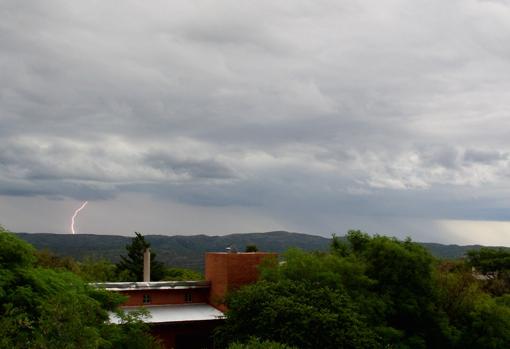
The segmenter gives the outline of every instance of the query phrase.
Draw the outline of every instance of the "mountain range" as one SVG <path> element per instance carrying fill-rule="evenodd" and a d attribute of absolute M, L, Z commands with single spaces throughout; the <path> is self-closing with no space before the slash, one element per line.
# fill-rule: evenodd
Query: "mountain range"
<path fill-rule="evenodd" d="M 314 235 L 281 231 L 271 231 L 273 232 L 235 234 L 220 236 L 198 235 L 185 236 L 145 235 L 145 239 L 151 243 L 151 250 L 157 254 L 157 259 L 169 266 L 203 270 L 204 252 L 220 252 L 231 246 L 233 250 L 243 251 L 247 245 L 253 244 L 257 246 L 260 251 L 264 251 L 281 253 L 291 247 L 295 247 L 308 250 L 326 251 L 332 239 Z M 118 261 L 120 256 L 126 254 L 125 246 L 131 242 L 132 237 L 111 235 L 79 234 L 23 233 L 16 233 L 19 237 L 33 245 L 38 249 L 46 249 L 60 256 L 70 256 L 82 261 L 85 257 L 98 258 L 104 258 L 114 262 Z M 461 246 L 457 245 L 447 245 L 436 243 L 420 243 L 436 257 L 452 259 L 463 257 L 468 250 L 481 248 L 480 245 Z"/>

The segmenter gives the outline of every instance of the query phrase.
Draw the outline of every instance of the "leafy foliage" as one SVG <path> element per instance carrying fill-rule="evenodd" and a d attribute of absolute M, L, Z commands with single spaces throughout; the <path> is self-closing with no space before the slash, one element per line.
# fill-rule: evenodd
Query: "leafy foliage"
<path fill-rule="evenodd" d="M 282 231 L 263 233 L 249 233 L 218 236 L 197 235 L 191 236 L 177 236 L 145 235 L 144 238 L 154 246 L 157 247 L 158 259 L 166 265 L 183 268 L 188 268 L 199 271 L 203 271 L 205 251 L 214 251 L 223 252 L 228 245 L 245 246 L 254 243 L 261 251 L 282 253 L 292 246 L 309 251 L 328 251 L 331 240 L 327 238 L 313 235 L 286 232 Z M 119 256 L 125 253 L 124 246 L 130 242 L 131 238 L 115 235 L 104 235 L 78 234 L 74 235 L 17 233 L 16 235 L 39 249 L 48 249 L 60 256 L 70 256 L 80 261 L 87 257 L 91 257 L 95 259 L 106 259 L 114 263 L 119 262 Z M 433 243 L 422 243 L 435 257 L 453 259 L 463 257 L 468 250 L 481 248 L 475 245 L 470 246 L 444 245 Z M 338 237 L 338 241 L 344 241 L 344 237 Z"/>
<path fill-rule="evenodd" d="M 485 282 L 483 284 L 484 289 L 493 295 L 500 296 L 510 292 L 510 249 L 505 249 L 501 248 L 497 249 L 486 248 L 482 248 L 478 250 L 469 251 L 467 254 L 468 264 L 474 268 L 476 272 L 481 274 L 485 278 Z"/>
<path fill-rule="evenodd" d="M 36 265 L 42 267 L 52 269 L 72 272 L 81 277 L 84 281 L 91 282 L 110 282 L 131 280 L 132 278 L 128 270 L 119 270 L 116 265 L 107 260 L 103 259 L 95 260 L 89 257 L 82 261 L 75 261 L 72 257 L 66 256 L 61 257 L 47 250 L 34 251 L 36 258 Z M 164 267 L 164 275 L 163 280 L 202 280 L 204 275 L 193 270 L 182 268 L 172 268 Z"/>
<path fill-rule="evenodd" d="M 246 244 L 245 252 L 256 252 L 258 251 L 258 247 L 254 244 L 248 244 L 247 246 Z"/>
<path fill-rule="evenodd" d="M 79 266 L 78 275 L 82 277 L 85 281 L 90 282 L 104 282 L 121 281 L 125 281 L 123 273 L 118 271 L 116 265 L 104 259 L 95 260 L 91 258 L 87 258 L 83 261 L 79 262 Z"/>
<path fill-rule="evenodd" d="M 124 348 L 154 348 L 158 345 L 138 321 L 132 320 L 125 326 L 112 325 L 108 321 L 108 311 L 112 311 L 125 299 L 120 295 L 92 288 L 87 285 L 76 275 L 62 268 L 48 269 L 37 265 L 35 251 L 31 246 L 2 229 L 0 236 L 0 348 L 7 348 Z M 138 345 L 132 345 L 132 339 L 128 337 L 134 330 L 138 333 Z M 43 259 L 38 254 L 40 264 Z M 43 263 L 49 263 L 46 257 Z"/>
<path fill-rule="evenodd" d="M 469 251 L 467 254 L 469 264 L 476 268 L 481 272 L 485 274 L 495 274 L 506 270 L 510 270 L 510 249 L 506 249 L 500 248 L 496 249 L 490 248 L 480 248 L 482 249 Z"/>
<path fill-rule="evenodd" d="M 229 345 L 228 349 L 295 349 L 292 347 L 290 347 L 284 344 L 279 343 L 270 341 L 260 341 L 259 339 L 255 338 L 251 338 L 248 342 L 244 343 L 237 343 L 237 342 L 230 345 Z"/>
<path fill-rule="evenodd" d="M 0 226 L 0 245 L 2 249 L 2 253 L 0 255 L 0 267 L 4 268 L 21 267 L 26 266 L 32 264 L 35 260 L 34 253 L 35 249 L 29 244 L 17 238 L 13 235 L 8 233 L 5 229 Z"/>
<path fill-rule="evenodd" d="M 302 348 L 455 348 L 495 348 L 510 347 L 510 301 L 508 297 L 493 298 L 485 292 L 464 262 L 440 262 L 434 259 L 426 249 L 408 239 L 403 241 L 381 236 L 371 236 L 360 231 L 349 231 L 346 241 L 333 237 L 330 252 L 305 252 L 296 248 L 284 253 L 284 263 L 266 263 L 261 270 L 261 282 L 241 288 L 227 297 L 228 310 L 225 324 L 217 333 L 216 337 L 219 343 L 247 342 L 252 337 Z"/>
<path fill-rule="evenodd" d="M 121 261 L 117 264 L 117 268 L 120 272 L 125 271 L 129 281 L 143 281 L 143 269 L 144 251 L 151 246 L 150 243 L 145 240 L 144 236 L 137 232 L 135 232 L 135 236 L 132 240 L 130 244 L 126 245 L 127 256 L 121 256 Z M 151 263 L 151 280 L 156 281 L 163 279 L 165 273 L 163 264 L 155 259 L 156 255 L 152 250 L 150 255 Z"/>
<path fill-rule="evenodd" d="M 362 317 L 357 310 L 355 305 L 343 291 L 324 288 L 318 288 L 310 289 L 306 283 L 292 282 L 288 280 L 283 280 L 276 283 L 272 283 L 264 281 L 253 286 L 244 288 L 229 300 L 229 305 L 232 310 L 228 314 L 228 324 L 223 335 L 232 336 L 242 341 L 254 336 L 303 348 L 378 348 L 374 333 L 368 329 Z M 245 318 L 249 313 L 249 319 Z"/>
<path fill-rule="evenodd" d="M 202 280 L 204 279 L 202 274 L 197 272 L 193 270 L 181 268 L 167 268 L 166 267 L 165 272 L 164 280 L 172 281 L 193 280 Z"/>

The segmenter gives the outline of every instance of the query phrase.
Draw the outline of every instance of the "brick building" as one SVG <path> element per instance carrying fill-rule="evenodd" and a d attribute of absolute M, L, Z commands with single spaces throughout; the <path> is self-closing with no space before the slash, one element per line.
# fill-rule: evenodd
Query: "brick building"
<path fill-rule="evenodd" d="M 247 284 L 255 282 L 259 278 L 258 266 L 265 258 L 277 258 L 277 254 L 259 252 L 237 253 L 205 253 L 205 280 L 199 281 L 172 281 L 150 282 L 150 265 L 146 262 L 144 268 L 144 282 L 122 282 L 100 283 L 95 285 L 110 291 L 118 292 L 130 298 L 120 307 L 127 312 L 146 308 L 150 316 L 143 320 L 151 324 L 151 332 L 163 342 L 165 348 L 184 349 L 213 348 L 212 331 L 222 322 L 223 314 L 226 309 L 224 298 L 228 292 Z M 111 314 L 111 322 L 119 323 L 120 319 Z M 146 256 L 145 261 L 150 261 L 150 256 Z"/>

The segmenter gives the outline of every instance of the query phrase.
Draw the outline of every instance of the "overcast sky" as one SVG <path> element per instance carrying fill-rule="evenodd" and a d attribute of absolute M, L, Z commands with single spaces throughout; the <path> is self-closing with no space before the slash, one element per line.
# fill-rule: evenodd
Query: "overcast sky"
<path fill-rule="evenodd" d="M 77 218 L 78 233 L 133 235 L 134 230 L 149 234 L 224 234 L 282 229 L 323 235 L 342 234 L 351 228 L 425 241 L 510 245 L 510 0 L 418 0 L 166 1 L 43 1 L 0 0 L 0 223 L 12 231 L 69 233 L 70 215 L 85 199 L 90 202 Z"/>

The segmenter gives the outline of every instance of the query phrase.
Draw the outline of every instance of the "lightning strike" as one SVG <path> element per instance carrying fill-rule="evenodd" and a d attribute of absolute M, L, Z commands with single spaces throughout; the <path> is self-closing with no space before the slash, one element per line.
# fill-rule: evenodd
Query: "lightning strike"
<path fill-rule="evenodd" d="M 71 219 L 71 231 L 73 235 L 76 234 L 74 225 L 75 223 L 75 219 L 78 213 L 87 205 L 88 201 L 86 201 L 77 209 L 76 209 Z"/>

